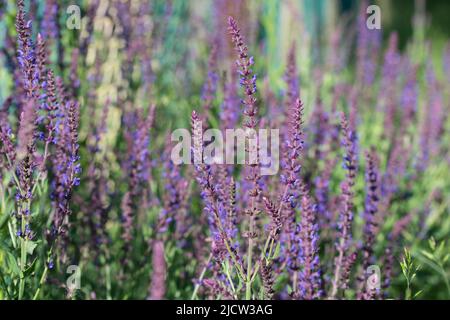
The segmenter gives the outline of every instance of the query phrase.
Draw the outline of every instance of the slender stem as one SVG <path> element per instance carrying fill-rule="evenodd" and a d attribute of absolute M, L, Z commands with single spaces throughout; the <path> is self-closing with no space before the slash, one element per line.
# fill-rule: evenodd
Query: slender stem
<path fill-rule="evenodd" d="M 40 279 L 38 287 L 33 297 L 33 300 L 37 300 L 39 297 L 40 292 L 43 284 L 45 283 L 48 271 L 48 266 L 47 263 L 44 269 L 43 273 Z"/>
<path fill-rule="evenodd" d="M 293 287 L 292 289 L 295 294 L 297 292 L 297 288 L 298 274 L 296 271 L 293 276 Z"/>
<path fill-rule="evenodd" d="M 25 286 L 25 276 L 24 274 L 26 262 L 26 246 L 25 239 L 21 239 L 21 247 L 20 266 L 20 270 L 19 289 L 19 300 L 22 300 Z"/>
<path fill-rule="evenodd" d="M 255 279 L 258 273 L 261 263 L 262 262 L 258 261 L 255 266 L 252 278 L 251 279 L 252 284 Z"/>
<path fill-rule="evenodd" d="M 408 277 L 406 277 L 407 285 L 406 291 L 405 294 L 405 300 L 411 300 L 411 291 L 410 286 L 409 275 L 409 271 L 408 273 Z"/>
<path fill-rule="evenodd" d="M 274 258 L 272 255 L 273 250 L 275 243 L 275 239 L 272 238 L 270 245 L 269 253 L 268 255 L 268 259 L 270 260 Z"/>
<path fill-rule="evenodd" d="M 25 270 L 27 262 L 27 254 L 28 236 L 26 233 L 26 225 L 27 223 L 24 210 L 23 209 L 23 203 L 21 206 L 21 239 L 20 244 L 21 248 L 20 265 L 20 269 L 19 292 L 19 300 L 22 300 L 25 287 Z M 26 206 L 26 210 L 30 210 L 30 199 L 27 199 Z"/>
<path fill-rule="evenodd" d="M 272 249 L 275 241 L 271 236 L 267 237 L 264 248 L 261 254 L 261 259 L 266 258 L 267 250 L 270 248 L 268 259 L 271 259 L 271 255 Z M 280 216 L 283 205 L 283 199 L 286 197 L 289 190 L 289 185 L 286 185 L 277 211 L 277 215 Z"/>
<path fill-rule="evenodd" d="M 225 243 L 227 250 L 229 253 L 238 271 L 238 273 L 242 279 L 245 279 L 245 276 L 243 271 L 232 250 L 230 245 L 229 245 L 228 241 L 225 241 Z"/>
<path fill-rule="evenodd" d="M 48 267 L 50 263 L 52 254 L 53 252 L 54 240 L 51 244 L 49 249 L 47 253 L 47 258 L 44 270 L 39 282 L 38 287 L 33 297 L 33 301 L 34 300 L 38 299 L 41 289 L 45 282 L 47 278 L 47 274 L 49 269 L 49 267 Z"/>
<path fill-rule="evenodd" d="M 448 280 L 447 274 L 443 264 L 439 261 L 436 261 L 436 263 L 438 266 L 440 270 L 439 269 L 439 274 L 440 272 L 442 276 L 446 285 L 447 291 L 450 298 L 450 284 Z"/>
<path fill-rule="evenodd" d="M 264 258 L 265 258 L 267 251 L 269 247 L 271 241 L 271 237 L 269 237 L 271 236 L 267 237 L 263 250 L 261 253 L 261 259 Z"/>
<path fill-rule="evenodd" d="M 250 300 L 251 298 L 251 288 L 252 268 L 252 263 L 253 243 L 253 229 L 254 231 L 253 225 L 254 219 L 253 212 L 252 215 L 250 219 L 249 234 L 249 242 L 247 256 L 247 270 L 246 291 L 246 300 Z"/>
<path fill-rule="evenodd" d="M 6 153 L 6 157 L 9 165 L 11 169 L 11 172 L 15 181 L 16 185 L 16 186 L 21 194 L 23 194 L 20 184 L 20 183 L 16 174 L 12 163 L 8 155 Z"/>
<path fill-rule="evenodd" d="M 105 270 L 106 284 L 106 291 L 107 299 L 110 300 L 112 299 L 111 294 L 111 275 L 110 266 L 108 262 L 107 262 L 105 266 Z"/>
<path fill-rule="evenodd" d="M 105 268 L 106 286 L 106 292 L 107 300 L 111 300 L 112 299 L 111 294 L 111 281 L 110 268 L 109 264 L 106 264 Z"/>
<path fill-rule="evenodd" d="M 45 167 L 45 163 L 48 156 L 48 154 L 49 140 L 47 140 L 45 146 L 43 158 L 41 167 L 36 179 L 36 182 L 33 187 L 31 193 L 33 195 L 41 177 Z"/>
<path fill-rule="evenodd" d="M 198 290 L 199 290 L 200 284 L 205 274 L 209 264 L 212 258 L 212 254 L 210 254 L 208 259 L 201 273 L 197 283 L 196 284 L 194 288 L 194 290 L 191 297 L 191 300 L 193 300 L 196 298 Z"/>
<path fill-rule="evenodd" d="M 23 205 L 22 203 L 20 208 L 21 214 L 21 233 L 22 237 L 20 243 L 21 254 L 20 257 L 20 268 L 19 291 L 19 300 L 22 300 L 25 287 L 25 276 L 24 274 L 26 265 L 27 255 L 27 248 L 28 238 L 25 234 L 26 226 L 26 221 L 24 215 Z M 14 170 L 14 167 L 11 160 L 6 153 L 6 157 L 9 165 L 17 188 L 22 196 L 24 194 L 21 187 L 20 182 Z M 30 203 L 30 198 L 27 201 L 27 209 L 29 210 L 31 206 Z"/>
<path fill-rule="evenodd" d="M 219 210 L 218 212 L 217 199 L 214 204 L 215 206 L 215 212 L 214 212 L 217 222 L 219 230 L 222 235 L 224 239 L 225 247 L 226 245 L 227 250 L 231 257 L 233 262 L 235 265 L 238 271 L 238 273 L 241 277 L 244 282 L 245 280 L 245 276 L 240 264 L 237 260 L 236 256 L 235 256 L 230 244 L 229 243 L 228 238 L 225 232 L 220 218 L 218 214 Z"/>
<path fill-rule="evenodd" d="M 105 262 L 104 260 L 105 277 L 106 297 L 107 300 L 111 300 L 112 299 L 111 292 L 111 276 L 110 259 L 110 255 L 108 247 L 105 244 L 101 247 L 103 248 L 104 246 L 104 256 Z"/>
<path fill-rule="evenodd" d="M 7 224 L 8 225 L 8 229 L 11 241 L 14 249 L 18 248 L 17 247 L 17 240 L 16 242 L 17 237 L 16 232 L 15 234 L 13 224 L 10 219 Z"/>
<path fill-rule="evenodd" d="M 227 267 L 226 274 L 227 278 L 229 282 L 234 296 L 236 296 L 236 290 L 232 280 L 231 277 L 229 269 Z"/>
<path fill-rule="evenodd" d="M 330 299 L 334 299 L 337 293 L 340 279 L 341 267 L 343 259 L 343 255 L 344 253 L 342 248 L 343 246 L 342 241 L 343 243 L 343 239 L 341 239 L 341 244 L 339 247 L 339 254 L 336 264 L 333 283 L 332 290 L 330 297 Z"/>
<path fill-rule="evenodd" d="M 5 209 L 6 204 L 5 201 L 5 191 L 3 187 L 3 183 L 0 183 L 0 188 L 2 201 L 1 206 L 1 211 L 2 215 L 6 210 Z"/>

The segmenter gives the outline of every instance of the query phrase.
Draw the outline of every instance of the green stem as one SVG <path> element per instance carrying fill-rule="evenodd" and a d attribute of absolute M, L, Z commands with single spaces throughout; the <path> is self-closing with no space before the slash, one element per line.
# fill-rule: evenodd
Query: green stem
<path fill-rule="evenodd" d="M 15 250 L 17 247 L 17 236 L 15 231 L 14 233 L 14 228 L 13 224 L 10 219 L 7 224 L 8 228 L 8 230 L 13 247 Z"/>
<path fill-rule="evenodd" d="M 38 287 L 33 297 L 33 301 L 34 300 L 38 299 L 39 295 L 40 295 L 41 289 L 45 282 L 47 278 L 47 276 L 49 269 L 48 267 L 50 263 L 53 251 L 53 247 L 54 241 L 50 246 L 50 247 L 47 253 L 47 258 L 44 270 L 39 282 Z"/>
<path fill-rule="evenodd" d="M 112 299 L 111 294 L 111 283 L 110 268 L 109 264 L 106 264 L 105 268 L 106 284 L 106 290 L 107 300 L 111 300 Z"/>
<path fill-rule="evenodd" d="M 229 268 L 227 268 L 226 273 L 227 278 L 229 282 L 234 296 L 236 297 L 236 290 L 232 280 L 231 277 L 229 270 Z"/>
<path fill-rule="evenodd" d="M 26 261 L 26 241 L 25 239 L 21 239 L 21 247 L 20 266 L 20 271 L 19 290 L 19 300 L 22 300 L 25 286 L 25 274 L 24 276 Z"/>
<path fill-rule="evenodd" d="M 249 235 L 248 233 L 249 238 L 249 242 L 247 256 L 247 269 L 246 288 L 246 300 L 250 300 L 252 292 L 251 293 L 252 275 L 252 263 L 253 245 L 254 219 L 253 212 L 251 218 L 250 216 Z M 254 208 L 254 206 L 251 207 Z"/>
<path fill-rule="evenodd" d="M 26 279 L 25 278 L 25 272 L 27 261 L 27 253 L 28 235 L 26 235 L 26 228 L 27 220 L 26 222 L 25 212 L 22 204 L 21 213 L 21 236 L 20 247 L 21 251 L 20 262 L 20 269 L 19 292 L 19 300 L 22 300 L 24 292 Z M 28 199 L 26 203 L 26 210 L 30 210 L 30 199 Z"/>
<path fill-rule="evenodd" d="M 37 300 L 39 296 L 41 289 L 46 280 L 46 278 L 48 271 L 48 264 L 45 265 L 44 271 L 40 279 L 38 287 L 33 297 L 33 300 Z"/>
<path fill-rule="evenodd" d="M 110 256 L 109 251 L 107 247 L 106 246 L 104 252 L 105 264 L 105 278 L 106 292 L 106 296 L 107 300 L 112 300 L 111 291 L 111 275 L 110 260 Z"/>
<path fill-rule="evenodd" d="M 297 288 L 298 274 L 296 271 L 293 276 L 293 286 L 292 290 L 294 293 L 297 292 Z"/>
<path fill-rule="evenodd" d="M 24 275 L 26 264 L 27 257 L 27 253 L 26 249 L 28 240 L 25 234 L 26 220 L 24 216 L 23 204 L 21 204 L 21 213 L 22 217 L 21 222 L 21 233 L 22 237 L 20 243 L 21 254 L 20 257 L 20 268 L 19 291 L 19 300 L 22 300 L 24 292 L 25 286 L 25 275 Z M 7 160 L 11 170 L 11 172 L 15 182 L 17 189 L 22 196 L 24 194 L 20 185 L 19 179 L 14 171 L 14 167 L 11 160 L 7 154 L 6 155 Z M 27 201 L 27 208 L 30 209 L 30 198 Z"/>
<path fill-rule="evenodd" d="M 220 218 L 218 214 L 218 210 L 217 199 L 215 203 L 214 202 L 215 208 L 215 217 L 218 225 L 219 231 L 223 236 L 225 245 L 230 256 L 238 272 L 238 275 L 243 279 L 241 280 L 245 281 L 245 276 L 243 271 L 232 249 L 227 236 L 225 232 Z"/>
<path fill-rule="evenodd" d="M 411 300 L 411 293 L 410 284 L 407 278 L 407 286 L 405 294 L 405 299 L 407 300 Z"/>
<path fill-rule="evenodd" d="M 343 252 L 342 248 L 343 244 L 343 239 L 341 239 L 339 249 L 339 253 L 335 268 L 334 277 L 332 284 L 332 291 L 330 295 L 329 299 L 335 299 L 336 295 L 338 291 L 339 284 L 341 271 L 341 266 L 343 259 Z"/>
<path fill-rule="evenodd" d="M 210 254 L 208 259 L 201 273 L 197 283 L 194 288 L 194 290 L 192 294 L 191 299 L 192 300 L 196 299 L 197 293 L 200 287 L 200 284 L 205 274 L 209 264 L 212 258 L 212 254 Z"/>
<path fill-rule="evenodd" d="M 48 156 L 49 140 L 47 140 L 45 145 L 43 158 L 41 167 L 36 179 L 36 182 L 33 187 L 31 193 L 33 195 L 35 191 L 40 179 L 41 179 L 42 173 L 44 170 L 46 161 Z"/>
<path fill-rule="evenodd" d="M 16 186 L 21 194 L 23 194 L 20 184 L 19 180 L 16 174 L 12 163 L 8 155 L 6 155 L 7 160 L 9 165 L 11 169 L 11 173 L 13 177 L 16 184 Z"/>
<path fill-rule="evenodd" d="M 440 270 L 439 269 L 439 274 L 440 272 L 442 276 L 446 285 L 447 291 L 447 292 L 450 298 L 450 286 L 447 275 L 446 271 L 443 264 L 441 262 L 437 261 L 437 264 Z"/>

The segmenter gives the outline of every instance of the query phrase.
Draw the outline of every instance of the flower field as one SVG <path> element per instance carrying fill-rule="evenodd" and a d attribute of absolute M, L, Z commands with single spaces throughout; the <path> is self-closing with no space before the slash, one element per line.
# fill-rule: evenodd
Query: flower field
<path fill-rule="evenodd" d="M 387 8 L 391 1 L 356 1 L 348 8 L 341 4 L 347 1 L 166 0 L 89 0 L 71 1 L 0 0 L 0 299 L 148 300 L 241 300 L 450 299 L 450 42 L 447 34 L 431 28 L 434 15 L 428 1 L 418 0 L 413 4 L 409 35 L 395 31 L 396 12 Z M 241 154 L 228 132 L 243 133 Z M 263 132 L 272 132 L 269 140 L 263 138 Z"/>

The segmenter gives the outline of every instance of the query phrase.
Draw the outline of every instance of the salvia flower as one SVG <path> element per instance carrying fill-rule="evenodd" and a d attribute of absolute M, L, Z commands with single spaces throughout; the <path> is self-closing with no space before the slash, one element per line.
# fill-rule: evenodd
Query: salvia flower
<path fill-rule="evenodd" d="M 61 116 L 58 123 L 55 128 L 55 137 L 57 141 L 54 155 L 52 159 L 55 178 L 53 186 L 52 196 L 55 208 L 55 213 L 53 219 L 53 230 L 60 246 L 63 251 L 61 257 L 63 261 L 66 259 L 64 245 L 67 241 L 69 225 L 69 218 L 71 214 L 70 202 L 74 188 L 80 184 L 80 178 L 81 168 L 79 154 L 78 132 L 79 120 L 79 104 L 74 101 L 70 100 L 60 107 Z"/>
<path fill-rule="evenodd" d="M 283 139 L 287 140 L 289 133 L 290 111 L 296 100 L 299 95 L 299 84 L 297 71 L 296 58 L 296 46 L 295 42 L 293 42 L 289 51 L 287 59 L 287 64 L 285 73 L 284 78 L 287 86 L 284 100 L 285 104 L 284 113 L 284 122 L 281 127 L 282 135 Z M 282 154 L 286 151 L 282 150 Z M 281 147 L 284 148 L 284 143 Z"/>
<path fill-rule="evenodd" d="M 332 228 L 332 213 L 330 209 L 330 185 L 331 177 L 337 161 L 335 158 L 328 158 L 325 163 L 322 171 L 319 176 L 316 177 L 314 181 L 315 191 L 315 198 L 317 199 L 317 203 L 318 223 L 321 229 L 324 233 L 328 231 Z"/>
<path fill-rule="evenodd" d="M 42 33 L 43 37 L 50 40 L 51 45 L 57 39 L 58 35 L 59 28 L 57 20 L 58 18 L 58 5 L 57 1 L 53 0 L 48 0 L 45 4 L 45 8 L 42 23 Z"/>
<path fill-rule="evenodd" d="M 204 120 L 206 120 L 211 112 L 212 104 L 215 98 L 215 94 L 217 89 L 217 84 L 219 79 L 217 72 L 217 63 L 218 47 L 217 43 L 213 43 L 208 63 L 208 69 L 207 78 L 203 87 L 202 92 L 203 110 L 204 116 Z M 205 126 L 207 122 L 205 121 Z"/>
<path fill-rule="evenodd" d="M 382 78 L 380 91 L 381 95 L 382 110 L 384 110 L 385 114 L 384 124 L 385 128 L 385 134 L 388 138 L 392 138 L 395 122 L 397 115 L 397 108 L 398 100 L 397 96 L 398 72 L 401 62 L 401 58 L 397 48 L 398 44 L 398 36 L 396 33 L 392 33 L 389 39 L 389 45 L 384 58 L 384 64 L 382 70 Z"/>
<path fill-rule="evenodd" d="M 131 242 L 133 238 L 133 212 L 130 192 L 127 192 L 122 199 L 121 205 L 122 217 L 122 234 L 121 236 L 125 244 L 125 251 L 128 252 L 130 248 L 129 247 Z"/>
<path fill-rule="evenodd" d="M 39 79 L 42 86 L 45 82 L 46 76 L 47 75 L 46 66 L 48 62 L 48 55 L 45 41 L 40 32 L 37 36 L 36 49 L 36 59 L 37 69 L 39 73 Z"/>
<path fill-rule="evenodd" d="M 447 76 L 447 84 L 450 83 L 450 42 L 448 42 L 446 46 L 445 51 L 443 57 L 443 64 L 445 73 Z"/>
<path fill-rule="evenodd" d="M 330 298 L 334 298 L 339 288 L 346 288 L 348 280 L 348 273 L 354 261 L 351 251 L 352 239 L 353 205 L 353 187 L 355 182 L 357 166 L 356 134 L 349 126 L 348 121 L 343 113 L 341 117 L 342 143 L 345 151 L 344 162 L 344 167 L 347 172 L 346 177 L 341 186 L 342 197 L 341 200 L 341 208 L 339 213 L 338 226 L 338 237 L 336 247 L 338 255 L 335 260 L 335 267 L 333 283 L 333 287 Z"/>
<path fill-rule="evenodd" d="M 14 164 L 16 155 L 16 151 L 13 144 L 11 136 L 11 130 L 7 124 L 2 122 L 0 128 L 0 152 L 2 156 L 0 161 L 4 161 L 5 161 L 4 167 L 9 170 L 10 170 L 12 165 Z M 3 158 L 3 156 L 5 156 L 5 160 Z"/>
<path fill-rule="evenodd" d="M 286 190 L 282 196 L 280 201 L 284 202 L 291 211 L 296 208 L 297 204 L 298 191 L 296 191 L 299 187 L 301 183 L 300 176 L 301 165 L 299 159 L 304 144 L 303 135 L 303 105 L 300 99 L 298 97 L 295 102 L 291 107 L 289 117 L 290 119 L 289 134 L 288 138 L 285 142 L 285 154 L 282 163 L 282 167 L 283 171 L 280 178 Z"/>
<path fill-rule="evenodd" d="M 153 268 L 152 273 L 152 278 L 150 290 L 150 300 L 160 300 L 164 298 L 166 290 L 165 280 L 167 271 L 166 272 L 166 267 L 164 243 L 161 241 L 155 241 L 152 247 L 153 251 L 152 258 L 152 264 Z"/>
<path fill-rule="evenodd" d="M 236 125 L 239 119 L 239 110 L 238 108 L 239 104 L 239 100 L 237 92 L 237 86 L 234 81 L 233 73 L 229 78 L 229 80 L 225 79 L 223 83 L 224 83 L 223 87 L 224 97 L 223 103 L 221 105 L 220 113 L 221 125 L 222 123 L 221 129 L 223 130 L 235 128 Z"/>
<path fill-rule="evenodd" d="M 16 18 L 16 28 L 18 35 L 18 55 L 17 59 L 22 73 L 22 84 L 28 98 L 38 98 L 39 75 L 39 71 L 36 65 L 36 58 L 33 43 L 31 37 L 31 21 L 26 21 L 24 9 L 24 0 L 18 0 L 17 2 L 18 10 Z"/>
<path fill-rule="evenodd" d="M 245 98 L 242 102 L 245 108 L 244 113 L 247 117 L 244 125 L 249 128 L 256 128 L 257 124 L 256 116 L 258 112 L 257 108 L 255 95 L 256 91 L 256 77 L 251 68 L 253 67 L 254 61 L 253 57 L 249 57 L 248 53 L 248 49 L 244 42 L 241 32 L 234 18 L 229 17 L 228 20 L 230 34 L 236 50 L 238 54 L 238 58 L 236 61 L 240 76 L 240 83 L 244 90 Z"/>
<path fill-rule="evenodd" d="M 177 231 L 176 236 L 181 243 L 189 228 L 187 219 L 188 183 L 182 176 L 180 170 L 180 166 L 174 164 L 170 156 L 172 143 L 167 143 L 166 149 L 162 157 L 164 162 L 163 167 L 164 190 L 163 205 L 158 221 L 156 229 L 157 229 L 158 236 L 163 236 L 166 232 L 169 225 L 173 220 L 175 222 Z"/>
<path fill-rule="evenodd" d="M 299 292 L 299 296 L 304 299 L 317 299 L 322 296 L 321 287 L 321 273 L 319 258 L 319 240 L 317 220 L 317 210 L 316 206 L 312 201 L 309 195 L 309 191 L 303 186 L 301 205 L 302 213 L 300 225 L 300 245 L 301 249 L 300 253 L 302 269 L 300 271 Z"/>
<path fill-rule="evenodd" d="M 142 194 L 143 190 L 146 186 L 146 184 L 150 177 L 150 171 L 151 167 L 149 154 L 150 138 L 150 131 L 153 125 L 155 114 L 155 105 L 151 105 L 149 109 L 146 118 L 141 110 L 137 115 L 137 122 L 136 129 L 132 135 L 129 158 L 128 160 L 131 167 L 129 168 L 130 172 L 130 183 L 131 195 L 135 201 Z"/>
<path fill-rule="evenodd" d="M 229 31 L 233 43 L 238 56 L 236 63 L 240 77 L 240 84 L 244 91 L 245 96 L 242 102 L 244 106 L 244 115 L 247 117 L 244 120 L 244 126 L 248 129 L 248 139 L 256 139 L 256 130 L 258 122 L 257 118 L 258 110 L 256 103 L 257 101 L 255 96 L 256 90 L 256 76 L 253 72 L 252 67 L 254 63 L 254 59 L 248 55 L 248 49 L 244 42 L 241 32 L 234 18 L 230 17 L 228 19 Z M 248 193 L 251 205 L 247 211 L 251 216 L 257 213 L 256 203 L 259 197 L 261 190 L 259 183 L 260 178 L 258 160 L 254 161 L 254 163 L 250 163 L 250 154 L 257 155 L 258 150 L 250 150 L 250 146 L 247 146 L 246 151 L 247 156 L 246 163 L 247 164 L 245 172 L 246 180 L 252 184 L 251 190 Z"/>
<path fill-rule="evenodd" d="M 29 99 L 23 107 L 22 112 L 20 118 L 20 122 L 18 135 L 17 158 L 18 160 L 22 160 L 27 154 L 29 150 L 34 148 L 35 136 L 34 137 L 36 115 L 35 108 L 35 102 L 33 99 Z"/>
<path fill-rule="evenodd" d="M 270 300 L 274 297 L 275 292 L 273 288 L 274 282 L 275 282 L 273 277 L 272 266 L 273 262 L 271 261 L 267 261 L 266 259 L 262 259 L 260 263 L 261 267 L 261 278 L 263 283 L 264 289 L 265 298 L 269 300 Z"/>
<path fill-rule="evenodd" d="M 380 181 L 378 170 L 378 158 L 374 148 L 370 148 L 372 149 L 366 153 L 366 183 L 367 189 L 366 194 L 365 207 L 363 216 L 364 220 L 363 241 L 363 261 L 362 265 L 364 273 L 375 260 L 373 255 L 375 240 L 378 228 L 376 215 L 378 210 L 379 197 Z M 369 299 L 375 296 L 376 292 L 368 292 L 364 286 L 359 294 L 360 299 L 361 298 Z"/>
<path fill-rule="evenodd" d="M 227 248 L 228 254 L 238 269 L 242 273 L 239 256 L 236 249 L 232 244 L 230 240 L 230 235 L 226 233 L 223 219 L 227 217 L 227 215 L 224 204 L 220 200 L 218 193 L 213 181 L 213 177 L 210 166 L 203 163 L 202 159 L 203 155 L 203 144 L 201 140 L 202 129 L 202 123 L 198 114 L 194 110 L 192 113 L 191 119 L 193 135 L 193 150 L 194 157 L 197 161 L 194 160 L 194 165 L 196 173 L 196 178 L 201 190 L 201 196 L 205 205 L 204 209 L 207 214 L 213 240 L 213 247 L 218 248 L 223 248 L 223 243 Z M 220 254 L 223 250 L 214 250 L 216 260 L 220 262 Z"/>
<path fill-rule="evenodd" d="M 287 257 L 287 265 L 293 278 L 300 265 L 299 256 L 300 247 L 299 238 L 299 234 L 300 227 L 296 220 L 296 211 L 298 199 L 300 195 L 298 190 L 301 186 L 300 170 L 301 171 L 300 157 L 304 142 L 303 137 L 303 104 L 298 97 L 290 109 L 289 116 L 290 121 L 289 126 L 288 137 L 285 143 L 284 150 L 285 154 L 281 163 L 282 171 L 280 178 L 281 182 L 284 186 L 280 199 L 282 207 L 282 215 L 283 223 L 286 227 L 282 242 L 282 247 Z M 293 288 L 295 294 L 298 288 Z"/>
<path fill-rule="evenodd" d="M 367 17 L 366 10 L 368 6 L 368 2 L 366 0 L 360 3 L 360 10 L 358 15 L 357 26 L 357 77 L 364 85 L 369 86 L 374 83 L 377 63 L 378 53 L 381 43 L 381 32 L 375 28 L 371 30 L 367 28 Z"/>
<path fill-rule="evenodd" d="M 288 111 L 295 102 L 295 101 L 300 94 L 299 81 L 297 72 L 296 55 L 296 44 L 297 43 L 293 42 L 289 51 L 287 60 L 287 64 L 285 74 L 285 80 L 287 85 L 286 96 L 286 111 Z M 287 119 L 289 114 L 286 114 Z"/>
<path fill-rule="evenodd" d="M 417 70 L 417 67 L 412 65 L 411 61 L 405 61 L 407 73 L 400 99 L 400 103 L 402 107 L 402 117 L 401 121 L 402 123 L 401 130 L 406 130 L 409 124 L 413 123 L 417 112 L 418 98 Z"/>

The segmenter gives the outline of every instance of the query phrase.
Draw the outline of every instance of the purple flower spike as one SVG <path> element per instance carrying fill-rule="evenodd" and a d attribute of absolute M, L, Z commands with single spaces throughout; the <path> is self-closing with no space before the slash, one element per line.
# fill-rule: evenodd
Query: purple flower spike
<path fill-rule="evenodd" d="M 166 276 L 166 263 L 164 255 L 165 250 L 164 249 L 164 243 L 161 241 L 154 241 L 152 248 L 153 252 L 152 259 L 152 264 L 153 268 L 149 299 L 154 300 L 161 300 L 164 298 L 166 290 L 165 280 Z"/>
<path fill-rule="evenodd" d="M 352 131 L 344 114 L 342 114 L 341 118 L 342 142 L 345 152 L 343 165 L 347 172 L 346 177 L 341 186 L 341 208 L 339 213 L 338 226 L 338 237 L 336 247 L 338 255 L 335 259 L 335 266 L 333 282 L 333 286 L 330 298 L 334 299 L 339 289 L 346 289 L 348 283 L 350 270 L 354 262 L 354 255 L 351 251 L 352 241 L 353 204 L 353 187 L 355 182 L 357 166 L 356 139 L 356 133 Z"/>
<path fill-rule="evenodd" d="M 302 214 L 300 226 L 300 239 L 301 255 L 300 253 L 302 268 L 300 272 L 299 291 L 299 297 L 303 299 L 318 299 L 322 297 L 321 286 L 321 275 L 319 257 L 319 243 L 318 226 L 316 222 L 317 218 L 317 210 L 310 197 L 309 192 L 306 187 L 303 187 L 301 204 Z"/>

